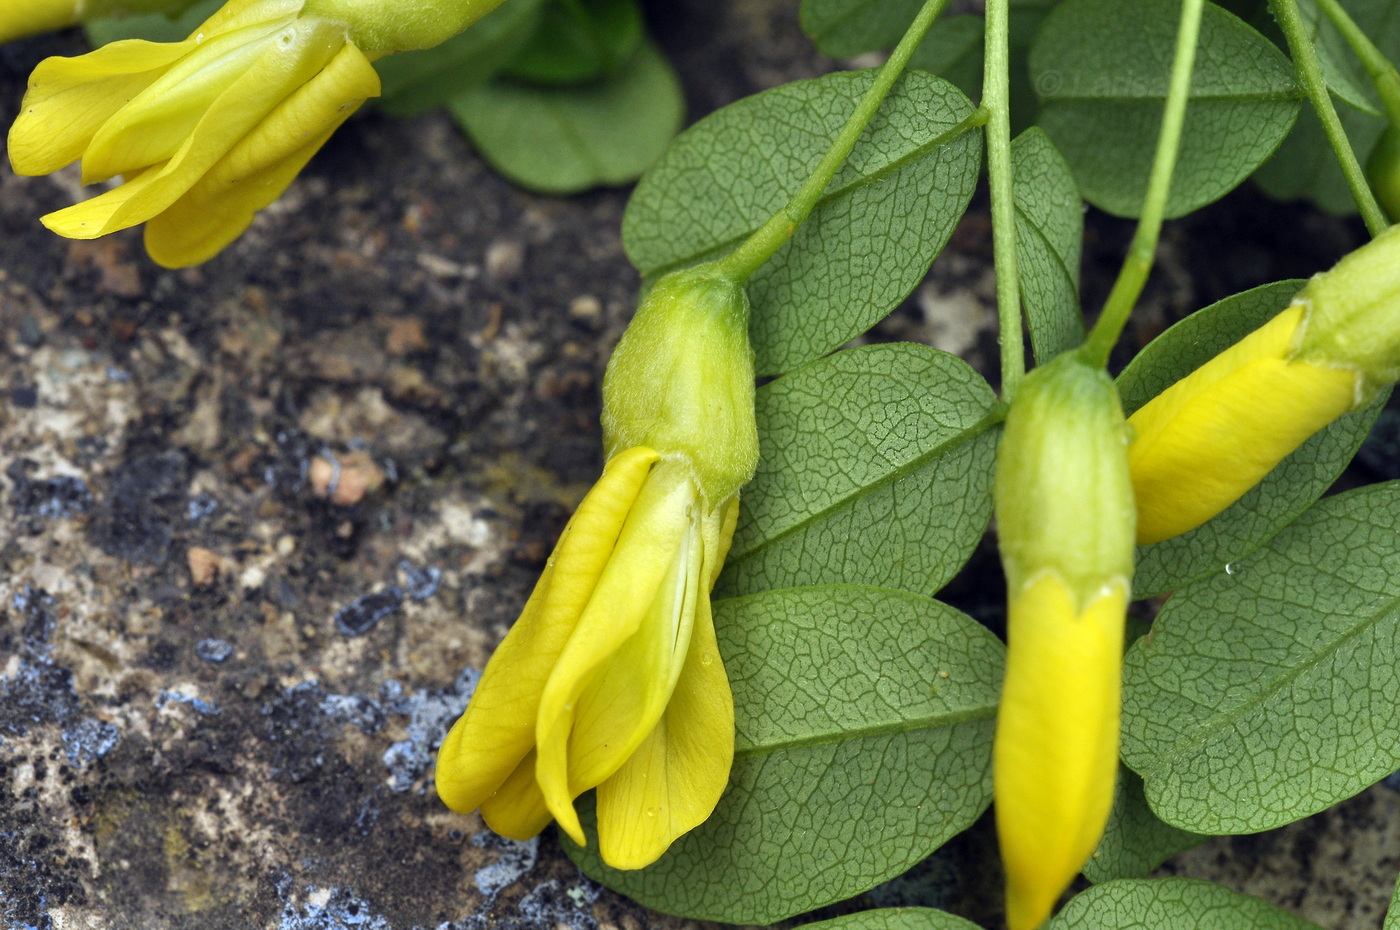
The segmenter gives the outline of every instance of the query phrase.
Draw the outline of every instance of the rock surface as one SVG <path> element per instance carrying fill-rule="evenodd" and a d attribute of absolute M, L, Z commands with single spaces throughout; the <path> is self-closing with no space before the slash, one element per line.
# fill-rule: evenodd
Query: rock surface
<path fill-rule="evenodd" d="M 582 879 L 551 838 L 515 844 L 440 806 L 431 785 L 433 751 L 522 603 L 567 516 L 601 466 L 597 389 L 606 355 L 630 315 L 637 280 L 619 245 L 624 190 L 557 200 L 525 194 L 492 174 L 444 116 L 397 122 L 370 113 L 346 126 L 287 193 L 229 250 L 200 269 L 165 272 L 146 260 L 136 230 L 85 243 L 51 237 L 36 218 L 78 197 L 76 172 L 29 180 L 0 165 L 0 830 L 0 927 L 249 930 L 680 927 Z M 1265 895 L 1331 928 L 1375 927 L 1397 867 L 1396 795 L 1380 787 L 1352 804 L 1265 841 L 1214 841 L 1172 867 Z M 681 69 L 695 116 L 767 86 L 829 69 L 797 30 L 793 1 L 690 2 L 655 6 L 653 26 Z M 987 217 L 975 207 L 929 279 L 876 338 L 921 338 L 985 364 L 994 358 Z M 997 917 L 971 896 L 996 890 L 985 826 L 864 903 L 944 905 L 989 923 Z M 1168 274 L 1151 291 L 1159 319 L 1181 314 L 1231 274 L 1191 275 L 1192 237 L 1177 231 L 1168 241 Z M 79 52 L 79 39 L 63 34 L 0 47 L 0 120 L 13 120 L 28 72 L 43 55 Z M 1304 213 L 1302 232 L 1321 267 L 1347 245 L 1347 229 Z M 1101 222 L 1099 248 L 1114 261 L 1123 226 Z M 1255 255 L 1256 283 L 1282 273 Z M 968 602 L 986 596 L 976 578 L 959 586 Z"/>

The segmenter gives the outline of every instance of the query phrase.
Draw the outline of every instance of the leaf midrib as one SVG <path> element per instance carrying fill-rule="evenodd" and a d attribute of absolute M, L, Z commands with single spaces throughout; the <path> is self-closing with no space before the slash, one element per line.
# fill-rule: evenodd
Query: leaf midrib
<path fill-rule="evenodd" d="M 994 717 L 997 709 L 997 704 L 994 700 L 991 704 L 957 710 L 920 715 L 895 721 L 842 730 L 830 731 L 743 748 L 736 746 L 735 756 L 753 757 L 854 740 L 943 727 L 949 727 Z"/>
<path fill-rule="evenodd" d="M 813 212 L 817 212 L 829 203 L 854 193 L 861 188 L 878 182 L 909 165 L 922 159 L 935 149 L 955 141 L 969 131 L 986 123 L 986 112 L 974 107 L 969 114 L 956 124 L 923 144 L 912 149 L 873 172 L 858 177 L 846 185 L 832 190 L 818 200 Z M 689 267 L 716 255 L 732 249 L 752 235 L 769 217 L 764 216 L 758 223 L 735 235 L 665 263 L 648 268 L 639 268 L 643 277 L 650 279 L 677 269 Z"/>
<path fill-rule="evenodd" d="M 931 461 L 952 452 L 983 434 L 1005 418 L 1005 409 L 994 399 L 985 415 L 970 426 L 881 476 L 875 481 L 855 489 L 849 494 L 833 501 L 827 506 L 767 537 L 751 548 L 731 553 L 726 562 L 726 567 L 739 565 L 785 538 L 815 523 L 820 522 L 831 514 L 918 470 Z"/>
<path fill-rule="evenodd" d="M 1301 663 L 1273 679 L 1253 697 L 1230 712 L 1220 717 L 1196 736 L 1180 743 L 1158 763 L 1141 773 L 1145 778 L 1180 760 L 1188 752 L 1202 748 L 1218 734 L 1252 713 L 1303 675 L 1337 653 L 1344 645 L 1378 625 L 1382 620 L 1395 617 L 1400 604 L 1400 596 L 1396 596 L 1364 622 L 1358 624 Z"/>

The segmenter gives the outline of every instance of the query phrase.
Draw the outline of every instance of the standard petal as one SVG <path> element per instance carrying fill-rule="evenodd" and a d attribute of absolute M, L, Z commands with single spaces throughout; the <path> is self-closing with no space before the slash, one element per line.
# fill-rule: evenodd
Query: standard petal
<path fill-rule="evenodd" d="M 155 81 L 173 64 L 196 47 L 194 40 L 178 43 L 157 43 L 140 40 L 117 41 L 77 58 L 48 57 L 33 71 L 20 112 L 10 130 L 7 145 L 8 155 L 16 173 L 27 175 L 45 175 L 79 159 L 97 131 L 121 107 Z"/>
<path fill-rule="evenodd" d="M 240 235 L 248 227 L 257 211 L 274 202 L 332 134 L 369 97 L 378 96 L 380 85 L 377 73 L 357 47 L 346 45 L 320 74 L 281 104 L 207 173 L 190 191 L 147 223 L 144 242 L 153 260 L 166 267 L 184 267 L 207 261 Z"/>
<path fill-rule="evenodd" d="M 1126 583 L 1111 584 L 1079 613 L 1072 592 L 1056 572 L 1046 571 L 1031 579 L 1009 605 L 1007 665 L 996 729 L 993 764 L 997 828 L 1007 875 L 1008 926 L 1013 930 L 1032 930 L 1044 921 L 1059 896 L 1096 847 L 1111 806 L 1117 767 L 1123 629 L 1127 598 Z"/>
<path fill-rule="evenodd" d="M 25 36 L 66 28 L 78 22 L 78 0 L 30 0 L 19 2 L 0 3 L 0 45 Z"/>
<path fill-rule="evenodd" d="M 439 795 L 450 808 L 465 813 L 477 808 L 502 785 L 534 747 L 541 694 L 612 553 L 626 517 L 658 455 L 653 450 L 638 448 L 615 455 L 564 531 L 546 569 L 519 618 L 491 658 L 463 716 L 456 722 L 439 750 L 436 779 Z"/>
<path fill-rule="evenodd" d="M 535 776 L 535 753 L 531 751 L 493 794 L 480 805 L 482 818 L 494 832 L 511 839 L 524 840 L 539 834 L 552 819 Z"/>
<path fill-rule="evenodd" d="M 1307 438 L 1346 411 L 1355 403 L 1360 375 L 1355 371 L 1284 360 L 1303 310 L 1295 305 L 1159 395 L 1128 419 L 1135 435 L 1127 453 L 1138 508 L 1137 543 L 1154 543 L 1197 527 L 1236 501 Z"/>
<path fill-rule="evenodd" d="M 710 817 L 728 781 L 734 750 L 734 717 L 732 693 L 716 642 L 708 594 L 699 593 L 694 628 L 685 664 L 662 720 L 621 768 L 598 787 L 598 845 L 603 860 L 614 868 L 633 869 L 649 866 L 678 838 Z"/>
<path fill-rule="evenodd" d="M 579 843 L 585 842 L 572 801 L 577 795 L 612 775 L 657 723 L 673 683 L 671 665 L 676 625 L 684 621 L 684 591 L 698 564 L 701 552 L 689 559 L 676 557 L 688 547 L 694 548 L 695 487 L 683 465 L 664 459 L 651 473 L 624 526 L 616 549 L 542 694 L 536 737 L 539 754 L 537 777 L 556 821 Z M 640 629 L 644 634 L 627 650 L 625 662 L 609 662 Z M 591 688 L 595 678 L 602 678 L 598 688 Z"/>

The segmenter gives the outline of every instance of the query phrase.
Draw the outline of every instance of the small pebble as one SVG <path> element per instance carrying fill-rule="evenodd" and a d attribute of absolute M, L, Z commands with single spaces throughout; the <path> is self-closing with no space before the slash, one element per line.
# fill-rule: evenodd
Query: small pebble
<path fill-rule="evenodd" d="M 364 595 L 337 611 L 334 620 L 337 630 L 345 636 L 361 636 L 368 632 L 384 618 L 399 609 L 403 602 L 404 592 L 396 586 L 389 586 L 381 591 Z"/>
<path fill-rule="evenodd" d="M 210 638 L 199 641 L 194 647 L 195 653 L 199 658 L 216 664 L 225 662 L 232 655 L 234 648 L 230 643 L 221 639 Z"/>
<path fill-rule="evenodd" d="M 399 567 L 404 576 L 406 593 L 412 600 L 424 600 L 434 595 L 439 590 L 442 574 L 441 569 L 435 566 L 414 567 L 409 561 L 403 560 Z"/>
<path fill-rule="evenodd" d="M 567 311 L 572 319 L 591 324 L 597 323 L 601 319 L 602 313 L 602 303 L 597 297 L 590 295 L 583 295 L 572 300 Z"/>
<path fill-rule="evenodd" d="M 188 566 L 192 582 L 197 587 L 206 587 L 212 584 L 219 571 L 219 556 L 211 550 L 201 547 L 193 546 L 188 550 L 187 557 Z"/>

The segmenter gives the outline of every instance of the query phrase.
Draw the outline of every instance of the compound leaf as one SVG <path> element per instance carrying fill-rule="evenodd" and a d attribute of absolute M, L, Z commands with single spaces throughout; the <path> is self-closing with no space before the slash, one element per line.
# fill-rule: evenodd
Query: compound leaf
<path fill-rule="evenodd" d="M 976 924 L 943 911 L 920 907 L 884 908 L 859 912 L 828 920 L 800 925 L 800 930 L 980 930 Z"/>
<path fill-rule="evenodd" d="M 1135 596 L 1143 599 L 1176 589 L 1190 581 L 1225 571 L 1227 565 L 1259 547 L 1325 492 L 1350 461 L 1368 433 L 1386 399 L 1384 395 L 1365 408 L 1342 417 L 1309 439 L 1236 503 L 1205 524 L 1180 536 L 1139 548 L 1134 582 Z M 1182 320 L 1149 344 L 1119 376 L 1118 385 L 1126 413 L 1130 413 L 1285 308 L 1304 281 L 1282 281 L 1233 295 Z"/>
<path fill-rule="evenodd" d="M 1069 162 L 1085 199 L 1111 213 L 1132 218 L 1141 210 L 1167 92 L 1180 6 L 1175 0 L 1066 0 L 1047 16 L 1030 55 L 1032 83 L 1043 100 L 1038 121 Z M 1171 186 L 1167 216 L 1180 216 L 1218 199 L 1250 175 L 1281 143 L 1297 117 L 1300 93 L 1289 62 L 1270 41 L 1226 11 L 1206 3 L 1180 152 Z"/>
<path fill-rule="evenodd" d="M 1222 572 L 1178 591 L 1155 621 L 1151 632 L 1137 641 L 1125 656 L 1123 761 L 1144 777 L 1147 798 L 1157 816 L 1182 829 L 1214 834 L 1253 833 L 1296 821 L 1355 794 L 1400 767 L 1400 722 L 1391 699 L 1400 683 L 1395 657 L 1400 650 L 1400 481 L 1366 487 L 1320 501 L 1259 549 Z"/>
<path fill-rule="evenodd" d="M 759 374 L 780 374 L 829 353 L 891 312 L 920 282 L 966 208 L 980 170 L 981 138 L 971 103 L 951 84 L 921 72 L 907 72 L 898 82 L 809 219 L 747 285 L 752 307 L 751 332 Z M 628 255 L 646 278 L 725 254 L 782 208 L 826 152 L 873 78 L 869 70 L 790 83 L 739 101 L 705 118 L 682 134 L 637 187 L 624 216 L 623 237 Z"/>
<path fill-rule="evenodd" d="M 990 802 L 990 749 L 1005 651 L 999 640 L 972 619 L 939 602 L 912 594 L 855 585 L 788 589 L 714 602 L 715 623 L 735 697 L 736 755 L 728 789 L 708 821 L 678 840 L 654 865 L 638 871 L 611 870 L 596 857 L 596 842 L 583 849 L 564 841 L 570 855 L 588 875 L 653 909 L 694 918 L 763 925 L 855 895 L 903 872 L 974 821 Z"/>
<path fill-rule="evenodd" d="M 997 431 L 992 413 L 997 400 L 986 382 L 958 357 L 915 344 L 883 344 L 842 351 L 764 386 L 756 394 L 761 458 L 755 480 L 743 491 L 740 521 L 716 592 L 723 597 L 809 584 L 860 583 L 933 594 L 959 570 L 979 541 L 991 516 L 990 486 Z"/>
<path fill-rule="evenodd" d="M 850 57 L 864 52 L 888 49 L 897 44 L 923 5 L 923 0 L 803 0 L 799 14 L 800 25 L 822 53 L 834 57 Z"/>

